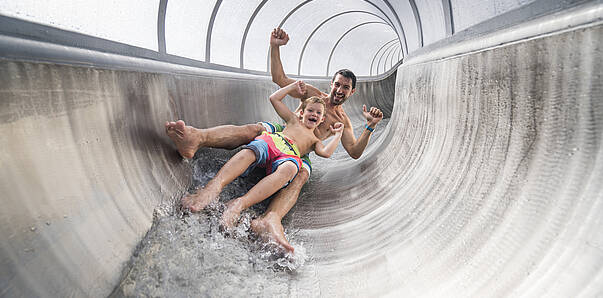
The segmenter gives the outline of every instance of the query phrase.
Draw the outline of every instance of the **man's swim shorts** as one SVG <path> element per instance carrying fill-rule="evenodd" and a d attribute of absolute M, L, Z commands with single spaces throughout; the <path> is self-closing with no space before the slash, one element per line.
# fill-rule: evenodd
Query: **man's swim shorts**
<path fill-rule="evenodd" d="M 299 156 L 299 151 L 296 145 L 289 139 L 280 133 L 270 133 L 264 132 L 259 136 L 257 137 L 251 142 L 241 148 L 252 150 L 255 154 L 257 160 L 244 172 L 242 176 L 248 175 L 254 168 L 258 166 L 266 168 L 266 174 L 268 175 L 274 172 L 280 164 L 289 161 L 293 162 L 296 166 L 298 172 L 302 164 L 302 162 Z M 296 175 L 284 186 L 286 186 L 294 179 L 297 174 Z"/>
<path fill-rule="evenodd" d="M 268 133 L 282 132 L 286 126 L 275 123 L 267 122 L 258 122 L 264 127 Z M 312 172 L 312 168 L 310 159 L 308 154 L 305 155 L 301 157 L 303 167 L 307 169 L 309 176 L 310 176 Z"/>

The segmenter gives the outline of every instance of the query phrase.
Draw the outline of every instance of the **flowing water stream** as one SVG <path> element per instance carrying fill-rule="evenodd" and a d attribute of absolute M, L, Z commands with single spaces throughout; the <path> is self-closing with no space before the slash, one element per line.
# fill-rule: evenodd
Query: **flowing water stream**
<path fill-rule="evenodd" d="M 153 226 L 136 250 L 126 269 L 121 283 L 111 296 L 118 297 L 198 297 L 202 296 L 215 297 L 247 296 L 288 297 L 293 295 L 314 296 L 318 294 L 312 290 L 312 284 L 316 279 L 312 273 L 313 257 L 306 252 L 306 246 L 311 244 L 304 243 L 304 232 L 289 225 L 290 216 L 285 217 L 284 222 L 286 236 L 295 249 L 295 254 L 284 254 L 274 244 L 258 240 L 249 228 L 251 220 L 261 214 L 267 207 L 269 199 L 243 212 L 238 226 L 227 235 L 220 228 L 220 218 L 225 202 L 244 194 L 264 176 L 264 169 L 257 169 L 246 178 L 237 178 L 222 191 L 219 202 L 210 206 L 198 214 L 182 213 L 176 200 L 156 209 Z M 204 148 L 198 151 L 191 163 L 193 182 L 190 191 L 207 183 L 236 151 Z M 312 181 L 321 178 L 325 169 L 342 159 L 349 159 L 341 144 L 330 159 L 322 159 L 312 154 L 313 173 L 308 184 L 301 190 L 300 199 L 312 195 Z M 389 119 L 384 119 L 378 125 L 372 139 L 373 143 L 384 130 Z M 355 135 L 359 136 L 363 129 L 363 123 L 354 123 Z M 306 284 L 307 292 L 300 285 Z"/>

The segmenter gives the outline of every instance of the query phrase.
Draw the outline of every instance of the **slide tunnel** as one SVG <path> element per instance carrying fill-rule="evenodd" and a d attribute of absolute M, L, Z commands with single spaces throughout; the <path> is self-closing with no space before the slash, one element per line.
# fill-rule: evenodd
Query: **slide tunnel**
<path fill-rule="evenodd" d="M 115 2 L 113 7 L 65 0 L 58 8 L 32 1 L 0 2 L 0 190 L 3 196 L 0 211 L 0 297 L 212 296 L 355 297 L 599 297 L 603 295 L 603 117 L 603 1 L 430 1 L 206 1 L 202 4 L 163 0 Z M 266 98 L 277 89 L 269 74 L 268 33 L 276 26 L 286 29 L 292 40 L 280 50 L 286 73 L 326 90 L 335 69 L 350 68 L 360 76 L 356 92 L 343 106 L 353 121 L 357 136 L 362 129 L 361 104 L 380 107 L 386 116 L 361 158 L 354 160 L 341 151 L 329 160 L 312 157 L 316 169 L 284 223 L 287 235 L 303 260 L 292 268 L 258 268 L 275 261 L 250 248 L 227 246 L 237 241 L 213 232 L 210 215 L 179 215 L 176 206 L 181 196 L 208 176 L 236 151 L 203 148 L 192 161 L 181 158 L 164 132 L 164 121 L 179 119 L 200 128 L 279 119 Z M 242 179 L 235 193 L 254 181 Z"/>

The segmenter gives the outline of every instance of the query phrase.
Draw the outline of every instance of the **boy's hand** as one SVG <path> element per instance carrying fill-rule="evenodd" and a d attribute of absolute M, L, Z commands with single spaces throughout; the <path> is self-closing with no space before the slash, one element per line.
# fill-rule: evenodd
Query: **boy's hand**
<path fill-rule="evenodd" d="M 367 121 L 367 125 L 372 126 L 372 125 L 376 125 L 379 121 L 381 121 L 383 117 L 383 113 L 379 109 L 375 107 L 371 107 L 369 112 L 367 110 L 366 105 L 363 105 L 363 114 Z"/>
<path fill-rule="evenodd" d="M 299 80 L 300 81 L 296 81 L 295 85 L 296 83 L 297 90 L 300 94 L 305 95 L 306 95 L 307 90 L 306 85 L 303 81 Z"/>
<path fill-rule="evenodd" d="M 273 46 L 279 46 L 286 45 L 289 40 L 289 36 L 288 35 L 283 29 L 279 28 L 274 28 L 270 36 L 270 45 Z"/>
<path fill-rule="evenodd" d="M 344 124 L 340 122 L 335 122 L 337 123 L 332 124 L 330 128 L 332 132 L 336 133 L 341 132 L 343 131 L 344 125 Z"/>

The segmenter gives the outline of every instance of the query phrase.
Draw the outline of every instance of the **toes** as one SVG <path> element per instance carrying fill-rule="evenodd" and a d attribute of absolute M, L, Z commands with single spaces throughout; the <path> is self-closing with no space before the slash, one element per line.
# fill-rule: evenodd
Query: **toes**
<path fill-rule="evenodd" d="M 178 121 L 174 123 L 174 128 L 178 129 L 179 130 L 184 130 L 185 126 L 185 125 L 184 121 L 180 120 L 178 120 Z"/>
<path fill-rule="evenodd" d="M 174 128 L 176 124 L 175 122 L 166 122 L 165 126 L 166 132 L 168 132 L 174 130 Z"/>

